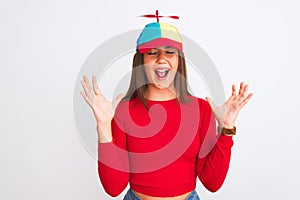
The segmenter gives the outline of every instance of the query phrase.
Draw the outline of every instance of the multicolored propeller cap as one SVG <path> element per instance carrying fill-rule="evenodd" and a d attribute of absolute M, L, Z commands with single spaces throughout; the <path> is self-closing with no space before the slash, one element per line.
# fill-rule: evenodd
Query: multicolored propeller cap
<path fill-rule="evenodd" d="M 182 44 L 183 42 L 181 37 L 176 27 L 167 23 L 159 22 L 159 17 L 169 17 L 177 19 L 180 17 L 174 16 L 160 16 L 158 15 L 158 11 L 156 11 L 156 15 L 145 15 L 141 17 L 155 17 L 157 18 L 157 22 L 150 23 L 145 26 L 140 35 L 137 41 L 137 50 L 141 53 L 145 53 L 153 48 L 160 46 L 170 46 L 176 49 L 181 50 L 182 50 Z"/>

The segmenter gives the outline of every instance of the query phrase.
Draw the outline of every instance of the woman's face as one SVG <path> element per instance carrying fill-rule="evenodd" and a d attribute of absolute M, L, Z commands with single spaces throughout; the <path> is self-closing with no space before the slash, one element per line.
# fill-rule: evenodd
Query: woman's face
<path fill-rule="evenodd" d="M 161 89 L 166 88 L 173 87 L 174 80 L 178 67 L 178 50 L 174 48 L 167 46 L 160 46 L 155 48 L 154 48 L 144 54 L 144 62 L 146 75 L 149 82 L 149 84 Z"/>

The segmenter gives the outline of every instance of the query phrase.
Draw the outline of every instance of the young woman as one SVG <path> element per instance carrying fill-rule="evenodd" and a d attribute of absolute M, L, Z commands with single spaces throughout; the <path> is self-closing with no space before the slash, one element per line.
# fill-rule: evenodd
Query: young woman
<path fill-rule="evenodd" d="M 111 196 L 118 196 L 130 182 L 130 188 L 124 198 L 126 200 L 186 200 L 199 199 L 195 189 L 197 176 L 208 190 L 215 192 L 222 186 L 228 170 L 233 142 L 232 137 L 235 133 L 235 122 L 242 107 L 249 101 L 253 94 L 248 94 L 248 85 L 241 82 L 238 93 L 234 84 L 232 88 L 232 96 L 220 107 L 216 106 L 208 96 L 205 100 L 191 95 L 187 89 L 185 56 L 182 51 L 182 41 L 176 27 L 163 23 L 151 23 L 146 25 L 137 41 L 137 51 L 134 57 L 132 75 L 130 85 L 126 95 L 119 95 L 113 102 L 107 101 L 97 86 L 96 76 L 92 76 L 92 87 L 86 75 L 81 82 L 84 89 L 81 93 L 84 99 L 92 109 L 97 123 L 98 141 L 98 170 L 100 179 L 105 190 Z"/>

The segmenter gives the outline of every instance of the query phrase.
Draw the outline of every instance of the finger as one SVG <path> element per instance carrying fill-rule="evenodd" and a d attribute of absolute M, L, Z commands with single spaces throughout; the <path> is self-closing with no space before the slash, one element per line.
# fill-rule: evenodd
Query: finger
<path fill-rule="evenodd" d="M 96 95 L 99 95 L 104 98 L 103 94 L 101 92 L 98 87 L 97 80 L 95 76 L 92 76 L 92 82 L 94 91 Z"/>
<path fill-rule="evenodd" d="M 238 102 L 242 102 L 245 98 L 247 94 L 248 89 L 248 85 L 246 85 L 248 84 L 244 85 L 242 89 L 239 91 L 239 95 L 238 95 L 236 100 L 238 100 Z"/>
<path fill-rule="evenodd" d="M 249 85 L 247 84 L 246 84 L 242 93 L 242 97 L 246 97 L 247 95 Z"/>
<path fill-rule="evenodd" d="M 232 96 L 236 96 L 236 88 L 234 84 L 232 86 Z"/>
<path fill-rule="evenodd" d="M 246 105 L 250 99 L 251 99 L 254 94 L 252 93 L 250 93 L 240 104 L 241 108 L 245 106 L 243 105 Z"/>
<path fill-rule="evenodd" d="M 240 85 L 239 91 L 239 95 L 241 95 L 243 91 L 244 87 L 244 82 L 241 82 Z"/>
<path fill-rule="evenodd" d="M 214 104 L 211 98 L 210 97 L 206 97 L 206 99 L 208 102 L 212 110 L 214 110 L 215 105 Z"/>
<path fill-rule="evenodd" d="M 91 93 L 85 82 L 81 80 L 82 81 L 80 81 L 84 90 L 86 97 L 87 95 L 90 99 L 91 97 Z"/>
<path fill-rule="evenodd" d="M 92 103 L 88 97 L 85 93 L 84 91 L 80 91 L 80 93 L 88 105 L 92 108 Z"/>
<path fill-rule="evenodd" d="M 247 94 L 248 88 L 248 84 L 246 84 L 243 82 L 241 82 L 239 94 L 236 99 L 239 103 L 243 102 L 243 101 L 245 98 Z"/>
<path fill-rule="evenodd" d="M 87 76 L 85 76 L 87 75 L 83 76 L 84 81 L 86 85 L 90 92 L 92 91 L 92 89 Z"/>
<path fill-rule="evenodd" d="M 228 100 L 231 101 L 235 100 L 237 96 L 236 95 L 236 87 L 233 83 L 232 88 L 232 94 L 229 98 Z"/>

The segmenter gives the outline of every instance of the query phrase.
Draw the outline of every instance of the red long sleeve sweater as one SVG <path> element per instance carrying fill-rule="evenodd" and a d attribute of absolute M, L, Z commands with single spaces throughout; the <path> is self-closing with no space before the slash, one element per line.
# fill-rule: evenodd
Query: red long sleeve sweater
<path fill-rule="evenodd" d="M 177 102 L 176 99 L 165 101 L 158 101 L 146 100 L 149 107 L 149 111 L 144 107 L 141 101 L 132 100 L 119 102 L 112 124 L 113 142 L 98 144 L 98 171 L 101 182 L 106 192 L 112 196 L 118 196 L 126 187 L 129 182 L 133 190 L 150 196 L 165 197 L 177 196 L 195 189 L 197 176 L 208 190 L 215 192 L 220 188 L 224 181 L 228 170 L 233 142 L 231 136 L 216 135 L 216 122 L 214 116 L 210 107 L 206 101 L 200 98 L 192 97 L 192 101 L 188 103 Z"/>

